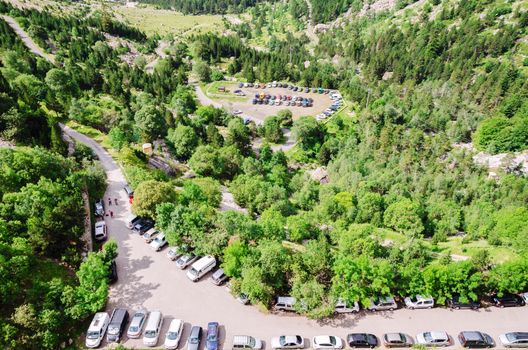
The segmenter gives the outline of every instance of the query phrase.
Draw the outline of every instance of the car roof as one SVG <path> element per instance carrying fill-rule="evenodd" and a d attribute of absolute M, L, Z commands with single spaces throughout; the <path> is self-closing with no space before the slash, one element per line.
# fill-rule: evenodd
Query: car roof
<path fill-rule="evenodd" d="M 385 336 L 385 337 L 389 342 L 396 341 L 400 341 L 402 340 L 402 336 L 401 333 L 387 333 Z"/>
<path fill-rule="evenodd" d="M 483 336 L 481 332 L 475 331 L 463 331 L 461 333 L 466 340 L 482 340 L 483 338 Z"/>
<path fill-rule="evenodd" d="M 290 342 L 297 342 L 297 338 L 300 336 L 294 335 L 286 335 L 288 336 L 284 336 L 284 340 L 289 343 Z"/>
<path fill-rule="evenodd" d="M 284 296 L 280 296 L 277 298 L 277 302 L 279 303 L 294 304 L 296 302 L 296 298 L 294 297 Z"/>
<path fill-rule="evenodd" d="M 429 331 L 430 334 L 433 339 L 448 339 L 448 336 L 446 332 L 444 331 Z"/>
<path fill-rule="evenodd" d="M 182 324 L 182 320 L 180 319 L 173 319 L 171 322 L 169 327 L 169 331 L 174 331 L 178 330 L 181 326 Z"/>
<path fill-rule="evenodd" d="M 95 227 L 101 227 L 106 225 L 105 221 L 98 221 L 95 223 Z"/>
<path fill-rule="evenodd" d="M 223 276 L 225 274 L 223 269 L 221 268 L 217 270 L 213 273 L 213 277 L 217 278 Z"/>
<path fill-rule="evenodd" d="M 105 312 L 99 312 L 95 314 L 93 319 L 89 327 L 89 331 L 93 331 L 91 330 L 97 331 L 101 329 L 103 323 L 110 318 L 109 314 Z"/>
<path fill-rule="evenodd" d="M 314 339 L 315 339 L 317 343 L 330 343 L 331 337 L 327 335 L 322 335 L 318 336 L 315 336 Z"/>

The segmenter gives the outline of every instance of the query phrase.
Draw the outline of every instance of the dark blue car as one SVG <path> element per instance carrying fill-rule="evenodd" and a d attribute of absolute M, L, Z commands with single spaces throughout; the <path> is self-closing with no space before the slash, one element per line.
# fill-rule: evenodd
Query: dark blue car
<path fill-rule="evenodd" d="M 218 350 L 219 336 L 219 326 L 218 322 L 209 322 L 208 325 L 207 330 L 206 349 L 209 350 Z"/>

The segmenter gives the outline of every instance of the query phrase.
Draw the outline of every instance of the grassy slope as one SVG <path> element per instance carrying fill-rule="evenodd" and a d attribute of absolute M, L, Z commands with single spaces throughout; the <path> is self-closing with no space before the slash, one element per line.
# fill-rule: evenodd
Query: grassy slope
<path fill-rule="evenodd" d="M 130 7 L 120 6 L 115 7 L 114 11 L 125 18 L 129 22 L 133 25 L 151 35 L 157 32 L 161 35 L 169 34 L 182 35 L 194 34 L 202 32 L 217 31 L 222 31 L 224 27 L 222 17 L 217 15 L 204 15 L 200 16 L 184 15 L 175 11 L 156 9 L 154 7 L 142 5 L 134 8 Z"/>

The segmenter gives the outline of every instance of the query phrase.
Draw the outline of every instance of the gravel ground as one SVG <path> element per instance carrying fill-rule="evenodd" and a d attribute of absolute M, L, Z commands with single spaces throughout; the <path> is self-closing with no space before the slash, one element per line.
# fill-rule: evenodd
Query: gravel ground
<path fill-rule="evenodd" d="M 363 312 L 326 321 L 315 321 L 292 314 L 263 313 L 253 306 L 245 306 L 238 303 L 225 288 L 213 285 L 207 275 L 201 281 L 193 283 L 166 256 L 166 250 L 156 253 L 138 236 L 130 233 L 124 224 L 130 209 L 123 188 L 125 180 L 119 167 L 101 147 L 92 140 L 65 127 L 69 135 L 93 148 L 98 155 L 108 174 L 108 188 L 104 198 L 118 198 L 119 206 L 112 205 L 109 209 L 114 210 L 114 219 L 107 219 L 109 235 L 119 243 L 119 254 L 117 261 L 119 281 L 111 287 L 107 311 L 111 311 L 115 306 L 126 307 L 132 314 L 135 309 L 160 310 L 164 315 L 164 325 L 158 346 L 162 348 L 163 338 L 172 318 L 179 318 L 185 321 L 184 333 L 180 343 L 179 349 L 185 348 L 191 325 L 200 325 L 205 327 L 209 321 L 218 321 L 221 325 L 221 349 L 230 349 L 232 335 L 252 335 L 263 340 L 266 349 L 270 349 L 269 341 L 272 337 L 282 334 L 299 334 L 306 338 L 307 347 L 311 346 L 311 338 L 316 335 L 327 334 L 339 336 L 344 339 L 349 332 L 370 332 L 380 337 L 386 332 L 397 331 L 404 332 L 414 337 L 418 332 L 430 330 L 445 330 L 454 338 L 462 330 L 477 330 L 488 332 L 496 341 L 499 334 L 509 331 L 527 331 L 528 307 L 498 309 L 493 307 L 476 311 L 439 308 L 428 310 L 397 310 L 393 312 L 369 313 Z M 125 336 L 124 345 L 129 348 L 144 348 L 141 341 L 129 339 Z M 461 348 L 457 340 L 451 348 Z"/>

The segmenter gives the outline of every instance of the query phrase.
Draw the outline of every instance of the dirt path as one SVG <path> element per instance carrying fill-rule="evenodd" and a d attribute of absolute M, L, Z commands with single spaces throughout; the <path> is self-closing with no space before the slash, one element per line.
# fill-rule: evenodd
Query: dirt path
<path fill-rule="evenodd" d="M 54 64 L 55 64 L 54 60 L 54 56 L 50 54 L 44 52 L 22 28 L 16 21 L 15 19 L 9 16 L 5 15 L 1 15 L 1 16 L 15 32 L 31 52 L 41 57 Z"/>

